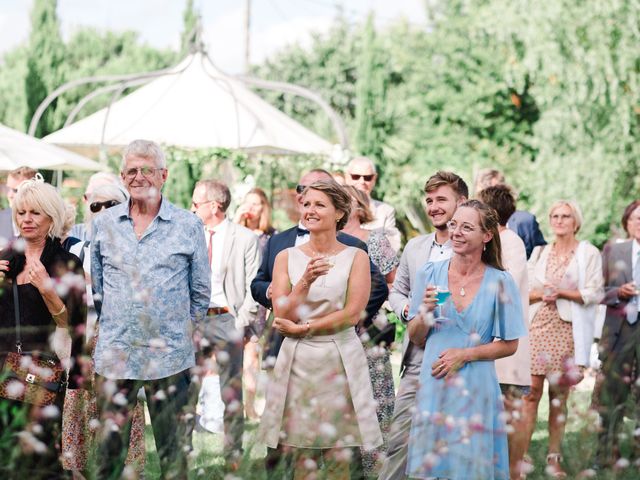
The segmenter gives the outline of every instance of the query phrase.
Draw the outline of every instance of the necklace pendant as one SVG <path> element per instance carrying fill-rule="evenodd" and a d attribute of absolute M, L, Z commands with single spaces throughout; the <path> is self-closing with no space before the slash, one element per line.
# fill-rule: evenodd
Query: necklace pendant
<path fill-rule="evenodd" d="M 464 297 L 466 294 L 464 287 L 461 287 L 459 292 L 460 296 Z"/>

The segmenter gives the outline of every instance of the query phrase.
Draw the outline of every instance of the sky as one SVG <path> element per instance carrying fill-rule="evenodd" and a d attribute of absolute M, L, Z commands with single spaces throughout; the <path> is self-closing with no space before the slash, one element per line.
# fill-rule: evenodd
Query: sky
<path fill-rule="evenodd" d="M 259 63 L 275 51 L 291 43 L 308 44 L 312 32 L 322 32 L 328 29 L 336 15 L 337 6 L 341 6 L 346 17 L 353 22 L 363 21 L 370 11 L 374 12 L 377 26 L 382 26 L 403 18 L 420 27 L 426 24 L 424 0 L 251 0 L 251 31 L 250 54 L 252 63 Z M 134 30 L 139 32 L 141 40 L 157 47 L 178 48 L 183 23 L 182 16 L 187 0 L 58 0 L 58 15 L 60 19 L 63 37 L 67 38 L 81 26 L 90 26 L 102 30 Z M 195 4 L 203 18 L 203 36 L 210 56 L 218 67 L 229 73 L 241 73 L 244 63 L 244 36 L 245 0 L 195 0 Z M 0 0 L 0 55 L 28 38 L 30 27 L 30 11 L 33 0 Z"/>

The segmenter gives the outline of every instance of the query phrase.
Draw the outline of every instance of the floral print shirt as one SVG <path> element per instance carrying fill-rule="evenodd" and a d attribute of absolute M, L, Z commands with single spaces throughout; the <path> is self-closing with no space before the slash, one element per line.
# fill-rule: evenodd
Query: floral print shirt
<path fill-rule="evenodd" d="M 195 365 L 195 352 L 192 336 L 193 328 L 206 316 L 210 294 L 210 272 L 203 225 L 196 215 L 178 208 L 162 197 L 160 210 L 139 240 L 135 233 L 127 202 L 107 210 L 95 218 L 92 228 L 91 249 L 91 269 L 94 297 L 99 318 L 100 331 L 94 357 L 96 373 L 107 378 L 149 380 L 169 377 Z"/>

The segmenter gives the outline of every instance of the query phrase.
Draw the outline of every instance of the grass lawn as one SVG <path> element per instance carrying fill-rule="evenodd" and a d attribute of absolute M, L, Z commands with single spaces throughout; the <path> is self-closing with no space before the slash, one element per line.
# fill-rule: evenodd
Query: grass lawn
<path fill-rule="evenodd" d="M 570 397 L 566 433 L 563 443 L 564 467 L 570 479 L 593 478 L 601 480 L 640 480 L 640 468 L 633 466 L 618 471 L 606 470 L 599 472 L 587 471 L 593 463 L 596 449 L 597 435 L 595 431 L 596 419 L 588 409 L 590 401 L 593 382 L 588 379 L 580 384 Z M 256 443 L 257 423 L 246 423 L 245 447 L 256 445 L 247 452 L 239 471 L 233 476 L 225 477 L 222 468 L 224 461 L 222 454 L 222 435 L 205 432 L 195 432 L 193 439 L 195 457 L 192 463 L 191 478 L 216 479 L 266 479 L 262 460 L 266 452 L 265 448 Z M 549 479 L 545 472 L 545 463 L 548 435 L 546 422 L 548 415 L 548 398 L 545 392 L 540 404 L 538 420 L 529 453 L 534 461 L 535 470 L 527 476 L 527 480 L 536 480 Z M 150 480 L 159 478 L 159 466 L 151 429 L 148 424 L 146 439 L 147 453 L 146 478 Z M 631 437 L 634 427 L 632 421 L 626 421 L 624 429 L 625 433 Z M 629 441 L 621 445 L 623 455 L 629 455 Z M 394 367 L 397 367 L 398 359 L 394 358 Z"/>

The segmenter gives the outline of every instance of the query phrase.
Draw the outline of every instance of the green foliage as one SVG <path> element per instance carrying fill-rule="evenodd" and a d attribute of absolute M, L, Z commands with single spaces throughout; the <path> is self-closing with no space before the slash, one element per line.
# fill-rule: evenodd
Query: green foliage
<path fill-rule="evenodd" d="M 27 124 L 26 120 L 27 116 L 27 107 L 25 85 L 25 80 L 27 73 L 27 65 L 26 61 L 27 47 L 22 45 L 6 53 L 2 60 L 0 71 L 0 123 L 21 131 L 25 131 Z"/>
<path fill-rule="evenodd" d="M 197 36 L 198 34 L 197 29 L 200 17 L 194 7 L 193 0 L 188 0 L 183 15 L 183 30 L 181 34 L 181 44 L 180 51 L 183 56 L 187 54 L 191 51 L 191 47 L 198 41 Z"/>
<path fill-rule="evenodd" d="M 50 0 L 37 0 L 32 11 L 32 34 L 27 44 L 19 46 L 4 54 L 0 70 L 0 122 L 22 131 L 26 130 L 37 107 L 48 94 L 65 82 L 89 76 L 125 74 L 150 71 L 168 67 L 177 61 L 176 52 L 159 50 L 140 43 L 138 34 L 134 32 L 100 32 L 91 28 L 79 28 L 64 45 L 59 34 L 59 23 L 55 14 L 56 1 Z M 86 95 L 103 84 L 91 84 L 72 89 L 64 94 L 47 109 L 39 124 L 36 136 L 43 136 L 62 127 L 70 111 Z M 79 119 L 94 112 L 103 107 L 111 96 L 104 95 L 89 102 L 75 119 Z"/>
<path fill-rule="evenodd" d="M 100 32 L 91 28 L 80 28 L 69 40 L 67 46 L 67 56 L 63 66 L 67 80 L 71 80 L 98 75 L 113 75 L 128 74 L 151 71 L 165 68 L 173 64 L 177 60 L 175 52 L 158 50 L 140 43 L 136 32 Z M 85 96 L 105 84 L 88 84 L 71 89 L 62 96 L 66 106 L 61 109 L 62 123 L 57 124 L 56 129 L 60 128 L 73 107 Z M 107 93 L 89 102 L 75 119 L 78 120 L 102 108 L 110 100 L 113 93 Z M 126 95 L 131 90 L 125 90 L 121 95 Z"/>
<path fill-rule="evenodd" d="M 256 69 L 257 75 L 304 85 L 321 93 L 344 116 L 357 151 L 374 156 L 383 173 L 376 194 L 397 206 L 398 214 L 419 212 L 423 181 L 438 169 L 453 169 L 471 183 L 478 169 L 491 166 L 502 170 L 519 193 L 519 208 L 533 210 L 549 234 L 545 219 L 548 206 L 559 198 L 575 199 L 584 210 L 585 220 L 581 236 L 601 245 L 610 235 L 610 224 L 616 224 L 625 204 L 637 197 L 640 179 L 638 121 L 640 114 L 638 45 L 640 41 L 640 0 L 581 1 L 561 0 L 544 5 L 530 0 L 451 0 L 447 2 L 427 2 L 430 27 L 424 31 L 401 21 L 374 33 L 371 21 L 352 27 L 339 17 L 327 35 L 316 35 L 309 50 L 291 46 Z M 321 134 L 329 133 L 320 111 L 304 102 L 273 94 L 267 96 L 273 103 Z"/>
<path fill-rule="evenodd" d="M 195 184 L 198 180 L 208 178 L 215 178 L 226 182 L 231 185 L 237 179 L 228 177 L 233 174 L 233 166 L 244 162 L 245 157 L 244 153 L 221 148 L 203 149 L 194 151 L 177 148 L 167 148 L 165 151 L 167 159 L 167 167 L 169 171 L 169 176 L 162 193 L 172 202 L 183 208 L 190 208 L 192 195 Z"/>
<path fill-rule="evenodd" d="M 366 23 L 362 38 L 362 52 L 359 58 L 358 75 L 356 86 L 356 95 L 355 130 L 354 147 L 357 152 L 363 155 L 378 159 L 383 156 L 383 148 L 386 137 L 390 129 L 386 118 L 385 107 L 386 103 L 387 77 L 386 52 L 379 47 L 373 23 L 374 18 L 370 13 Z"/>
<path fill-rule="evenodd" d="M 26 95 L 27 109 L 25 121 L 27 125 L 38 106 L 51 91 L 64 82 L 64 75 L 60 68 L 65 56 L 65 48 L 61 38 L 59 22 L 56 14 L 57 0 L 35 0 L 31 15 L 31 22 L 32 28 L 26 53 L 27 72 L 24 82 Z M 36 131 L 36 136 L 41 137 L 55 130 L 56 119 L 59 115 L 56 101 L 45 113 Z"/>
<path fill-rule="evenodd" d="M 356 66 L 353 62 L 359 55 L 358 36 L 343 17 L 338 17 L 327 35 L 313 34 L 312 47 L 308 49 L 297 45 L 289 46 L 269 59 L 262 65 L 253 67 L 253 74 L 261 78 L 289 82 L 312 88 L 322 96 L 343 118 L 349 124 L 355 116 L 355 102 Z M 271 91 L 260 91 L 261 95 L 287 114 L 327 139 L 337 141 L 335 134 L 326 116 L 318 106 L 307 100 L 289 95 Z"/>

